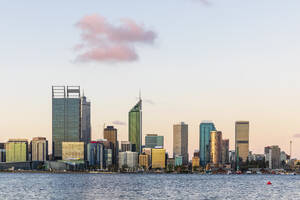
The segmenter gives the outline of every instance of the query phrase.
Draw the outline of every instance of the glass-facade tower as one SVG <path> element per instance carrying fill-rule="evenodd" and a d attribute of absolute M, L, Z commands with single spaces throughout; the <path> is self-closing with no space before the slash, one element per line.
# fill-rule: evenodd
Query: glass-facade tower
<path fill-rule="evenodd" d="M 52 86 L 52 151 L 54 160 L 62 159 L 62 142 L 79 142 L 81 133 L 81 108 L 80 87 L 78 86 Z"/>
<path fill-rule="evenodd" d="M 141 97 L 140 99 L 136 105 L 129 111 L 129 119 L 128 117 L 129 123 L 128 122 L 129 128 L 128 137 L 131 144 L 132 144 L 136 146 L 136 152 L 140 153 L 141 152 L 142 138 L 142 102 Z"/>
<path fill-rule="evenodd" d="M 164 136 L 159 136 L 156 134 L 147 134 L 145 137 L 145 148 L 154 148 L 158 146 L 162 148 L 164 148 Z"/>
<path fill-rule="evenodd" d="M 200 124 L 200 143 L 199 141 L 200 147 L 199 146 L 200 152 L 200 165 L 204 167 L 210 162 L 210 132 L 212 131 L 216 131 L 216 129 L 214 123 L 206 121 L 205 121 Z"/>

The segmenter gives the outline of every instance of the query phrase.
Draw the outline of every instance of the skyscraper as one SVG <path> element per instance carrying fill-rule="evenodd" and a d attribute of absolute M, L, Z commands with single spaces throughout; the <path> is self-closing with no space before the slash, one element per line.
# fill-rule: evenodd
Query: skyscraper
<path fill-rule="evenodd" d="M 128 117 L 129 123 L 128 122 L 129 128 L 129 132 L 128 130 L 129 137 L 128 135 L 129 140 L 132 144 L 136 146 L 136 152 L 141 153 L 142 137 L 142 102 L 141 98 L 140 98 L 136 105 L 129 111 L 129 119 Z"/>
<path fill-rule="evenodd" d="M 246 162 L 248 157 L 249 151 L 249 122 L 247 121 L 237 121 L 235 124 L 235 148 L 237 165 L 240 161 L 241 158 L 242 160 L 242 162 Z"/>
<path fill-rule="evenodd" d="M 81 99 L 81 138 L 80 136 L 81 141 L 85 143 L 85 151 L 87 145 L 91 140 L 91 102 L 87 100 L 86 95 L 85 97 L 83 93 L 83 97 Z"/>
<path fill-rule="evenodd" d="M 199 141 L 200 147 L 199 145 L 200 153 L 200 165 L 204 167 L 210 162 L 210 132 L 212 131 L 216 131 L 215 124 L 209 121 L 202 121 L 204 122 L 200 123 L 200 143 Z"/>
<path fill-rule="evenodd" d="M 62 159 L 62 142 L 79 142 L 81 134 L 81 107 L 80 86 L 52 86 L 52 151 L 54 159 Z"/>
<path fill-rule="evenodd" d="M 164 136 L 159 136 L 156 134 L 147 134 L 145 137 L 145 148 L 154 148 L 158 146 L 160 146 L 162 149 L 164 146 Z"/>
<path fill-rule="evenodd" d="M 108 140 L 107 141 L 112 143 L 113 147 L 112 152 L 113 150 L 112 154 L 113 154 L 112 162 L 114 165 L 117 164 L 117 158 L 118 148 L 117 133 L 117 129 L 112 126 L 107 126 L 104 130 L 104 139 Z"/>
<path fill-rule="evenodd" d="M 188 162 L 188 125 L 183 122 L 181 122 L 181 123 L 173 125 L 173 155 L 174 159 L 176 156 L 182 156 L 183 158 L 183 164 L 187 164 Z"/>
<path fill-rule="evenodd" d="M 223 139 L 222 142 L 222 163 L 224 164 L 228 164 L 229 162 L 229 139 Z"/>
<path fill-rule="evenodd" d="M 220 164 L 222 160 L 222 132 L 220 131 L 211 131 L 211 138 L 210 151 L 210 155 L 211 163 L 215 165 Z"/>

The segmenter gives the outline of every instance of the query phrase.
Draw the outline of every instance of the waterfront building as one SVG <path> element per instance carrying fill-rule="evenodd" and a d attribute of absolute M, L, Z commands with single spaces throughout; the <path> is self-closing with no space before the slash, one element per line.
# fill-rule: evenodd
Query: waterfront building
<path fill-rule="evenodd" d="M 139 157 L 139 166 L 144 168 L 147 169 L 148 169 L 150 161 L 150 159 L 149 155 L 142 153 L 144 154 L 140 154 Z"/>
<path fill-rule="evenodd" d="M 31 144 L 31 160 L 34 161 L 44 161 L 48 160 L 48 142 L 45 137 L 36 137 L 32 139 Z"/>
<path fill-rule="evenodd" d="M 195 155 L 192 159 L 192 167 L 195 168 L 200 167 L 200 158 L 199 157 L 195 157 Z"/>
<path fill-rule="evenodd" d="M 159 136 L 156 134 L 147 134 L 145 137 L 145 148 L 152 148 L 159 147 L 164 148 L 164 136 Z"/>
<path fill-rule="evenodd" d="M 87 159 L 89 166 L 92 166 L 97 167 L 101 169 L 104 169 L 104 144 L 100 141 L 91 141 L 87 146 Z"/>
<path fill-rule="evenodd" d="M 110 142 L 111 142 L 113 146 L 112 147 L 113 154 L 112 161 L 113 165 L 116 165 L 117 163 L 117 157 L 119 149 L 118 146 L 117 133 L 117 129 L 112 126 L 107 126 L 104 130 L 104 139 L 105 139 Z"/>
<path fill-rule="evenodd" d="M 175 156 L 175 166 L 182 166 L 183 164 L 183 157 L 181 156 Z"/>
<path fill-rule="evenodd" d="M 155 148 L 153 149 L 152 150 L 152 169 L 161 168 L 161 169 L 165 168 L 166 158 L 166 150 L 162 148 Z"/>
<path fill-rule="evenodd" d="M 249 151 L 249 122 L 247 121 L 239 121 L 235 122 L 235 149 L 237 160 L 236 158 L 237 162 L 238 160 L 237 165 L 240 161 L 245 162 L 246 162 L 248 157 Z"/>
<path fill-rule="evenodd" d="M 199 126 L 200 132 L 200 139 L 199 143 L 200 155 L 200 165 L 204 167 L 209 163 L 210 163 L 210 132 L 212 131 L 216 131 L 216 129 L 214 123 L 209 121 L 204 121 L 200 123 L 200 128 Z"/>
<path fill-rule="evenodd" d="M 142 137 L 142 99 L 140 98 L 136 105 L 129 111 L 128 120 L 128 137 L 131 144 L 134 144 L 136 149 L 135 150 L 136 152 L 141 153 Z"/>
<path fill-rule="evenodd" d="M 188 125 L 183 122 L 181 122 L 181 123 L 173 125 L 173 155 L 174 159 L 176 156 L 182 156 L 182 161 L 184 165 L 188 164 Z"/>
<path fill-rule="evenodd" d="M 6 162 L 6 156 L 5 143 L 0 143 L 0 162 Z"/>
<path fill-rule="evenodd" d="M 84 93 L 81 99 L 81 130 L 80 141 L 85 143 L 84 144 L 85 160 L 87 159 L 87 146 L 91 140 L 91 102 L 87 100 L 86 95 L 85 97 Z"/>
<path fill-rule="evenodd" d="M 128 152 L 120 152 L 119 155 L 119 168 L 123 168 L 121 167 L 126 166 L 129 168 L 137 168 L 138 166 L 138 153 L 136 152 L 132 152 L 126 151 Z"/>
<path fill-rule="evenodd" d="M 223 139 L 222 142 L 222 164 L 226 164 L 230 163 L 229 160 L 229 139 Z"/>
<path fill-rule="evenodd" d="M 175 159 L 173 158 L 169 158 L 167 159 L 167 163 L 168 169 L 169 167 L 174 168 L 175 164 Z"/>
<path fill-rule="evenodd" d="M 271 146 L 265 147 L 266 163 L 267 161 L 269 165 L 268 167 L 271 169 L 279 169 L 281 166 L 281 159 L 280 161 L 281 152 L 279 146 L 275 145 Z"/>
<path fill-rule="evenodd" d="M 28 161 L 28 140 L 26 139 L 9 139 L 7 143 L 5 144 L 6 156 L 6 162 L 23 162 Z"/>
<path fill-rule="evenodd" d="M 84 142 L 62 142 L 62 160 L 84 160 Z"/>
<path fill-rule="evenodd" d="M 210 156 L 211 164 L 216 165 L 221 164 L 222 160 L 222 132 L 220 131 L 211 131 L 211 137 L 210 135 L 211 140 L 210 149 L 211 158 Z"/>
<path fill-rule="evenodd" d="M 131 151 L 135 151 L 135 145 L 132 145 L 132 143 L 128 141 L 121 141 L 121 150 L 122 152 Z"/>
<path fill-rule="evenodd" d="M 62 142 L 79 142 L 81 139 L 81 107 L 80 86 L 52 86 L 52 152 L 54 160 L 58 160 L 62 159 Z"/>
<path fill-rule="evenodd" d="M 104 151 L 104 165 L 106 169 L 107 167 L 107 169 L 111 167 L 112 167 L 113 163 L 113 151 L 114 150 L 105 148 Z"/>

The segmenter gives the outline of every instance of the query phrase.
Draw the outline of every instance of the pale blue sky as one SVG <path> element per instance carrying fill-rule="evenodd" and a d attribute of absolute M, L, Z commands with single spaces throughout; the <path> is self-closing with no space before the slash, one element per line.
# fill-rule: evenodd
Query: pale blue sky
<path fill-rule="evenodd" d="M 250 120 L 250 149 L 257 153 L 261 153 L 266 145 L 278 144 L 287 152 L 289 140 L 293 138 L 295 155 L 300 156 L 300 139 L 291 137 L 300 131 L 300 92 L 299 66 L 300 40 L 300 0 L 212 0 L 210 7 L 193 0 L 157 0 L 63 1 L 2 1 L 0 9 L 0 68 L 1 92 L 0 141 L 13 137 L 25 137 L 29 139 L 34 136 L 46 136 L 51 140 L 51 85 L 59 84 L 80 85 L 92 102 L 93 138 L 99 138 L 103 123 L 109 124 L 114 120 L 127 121 L 127 112 L 133 104 L 140 88 L 144 98 L 153 100 L 156 105 L 144 104 L 144 133 L 158 133 L 165 136 L 167 150 L 172 153 L 172 124 L 183 120 L 190 125 L 190 154 L 198 148 L 199 132 L 199 123 L 203 120 L 209 119 L 214 121 L 218 129 L 224 131 L 224 137 L 230 139 L 231 148 L 234 143 L 234 120 Z M 71 50 L 80 40 L 80 32 L 74 25 L 83 17 L 92 14 L 98 14 L 105 17 L 112 24 L 118 23 L 120 18 L 129 18 L 156 32 L 158 36 L 153 46 L 140 45 L 136 48 L 140 59 L 135 62 L 108 64 L 109 63 L 73 63 L 77 53 Z M 120 140 L 127 140 L 127 126 L 120 126 Z"/>

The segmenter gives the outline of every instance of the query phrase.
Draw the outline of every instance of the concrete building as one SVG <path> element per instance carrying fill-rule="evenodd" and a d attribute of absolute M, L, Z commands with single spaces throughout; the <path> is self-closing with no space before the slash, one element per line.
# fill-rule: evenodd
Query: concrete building
<path fill-rule="evenodd" d="M 150 159 L 149 155 L 145 154 L 140 154 L 139 157 L 139 166 L 144 168 L 147 169 L 149 168 Z"/>
<path fill-rule="evenodd" d="M 280 160 L 281 152 L 279 146 L 275 145 L 271 146 L 265 147 L 265 152 L 266 162 L 268 162 L 269 166 L 267 166 L 271 169 L 279 169 L 281 166 L 281 158 Z"/>
<path fill-rule="evenodd" d="M 119 155 L 119 168 L 125 167 L 125 166 L 132 169 L 133 167 L 133 169 L 138 167 L 138 153 L 136 152 L 132 152 L 126 151 L 128 152 L 120 152 Z"/>
<path fill-rule="evenodd" d="M 154 148 L 156 149 L 152 149 L 152 169 L 156 169 L 158 168 L 163 169 L 165 168 L 166 160 L 166 150 L 161 148 Z"/>
<path fill-rule="evenodd" d="M 55 160 L 62 160 L 62 142 L 79 142 L 81 139 L 81 107 L 80 86 L 52 86 L 52 153 Z"/>
<path fill-rule="evenodd" d="M 145 148 L 152 148 L 159 147 L 164 148 L 164 136 L 159 136 L 156 134 L 147 134 L 145 137 Z"/>
<path fill-rule="evenodd" d="M 220 131 L 211 131 L 211 137 L 210 135 L 211 140 L 210 149 L 211 158 L 210 159 L 212 164 L 216 165 L 221 164 L 222 160 L 222 132 Z"/>
<path fill-rule="evenodd" d="M 6 162 L 6 156 L 5 143 L 0 143 L 0 162 Z"/>
<path fill-rule="evenodd" d="M 227 164 L 231 163 L 229 161 L 229 139 L 223 139 L 222 142 L 222 162 L 223 164 Z"/>
<path fill-rule="evenodd" d="M 32 139 L 31 144 L 31 157 L 32 161 L 44 161 L 48 160 L 48 142 L 45 137 L 36 137 Z"/>
<path fill-rule="evenodd" d="M 181 122 L 181 123 L 173 125 L 173 155 L 174 159 L 176 156 L 182 156 L 183 158 L 183 163 L 184 165 L 188 164 L 188 125 L 183 122 Z"/>
<path fill-rule="evenodd" d="M 142 141 L 142 99 L 140 98 L 136 105 L 129 111 L 128 120 L 128 128 L 129 126 L 128 135 L 129 133 L 128 137 L 130 142 L 135 145 L 136 149 L 135 151 L 139 153 L 141 153 L 142 147 L 141 149 Z"/>
<path fill-rule="evenodd" d="M 127 141 L 121 141 L 121 150 L 122 152 L 131 151 L 135 151 L 133 146 L 131 142 Z"/>
<path fill-rule="evenodd" d="M 91 141 L 87 146 L 87 159 L 89 166 L 92 166 L 96 168 L 103 169 L 104 169 L 104 145 L 102 142 L 98 141 Z"/>
<path fill-rule="evenodd" d="M 28 161 L 28 140 L 26 139 L 9 139 L 7 143 L 5 144 L 6 156 L 6 162 L 23 162 Z"/>
<path fill-rule="evenodd" d="M 199 126 L 200 132 L 200 139 L 199 143 L 200 155 L 200 165 L 204 167 L 209 163 L 210 163 L 210 132 L 212 131 L 216 131 L 216 129 L 214 123 L 210 121 L 204 121 L 200 123 L 200 128 Z"/>
<path fill-rule="evenodd" d="M 113 154 L 112 161 L 113 165 L 116 165 L 118 160 L 117 159 L 118 151 L 119 153 L 117 134 L 117 129 L 112 126 L 107 126 L 104 130 L 104 139 L 105 139 L 110 142 L 111 142 L 113 146 L 112 147 L 112 156 Z"/>
<path fill-rule="evenodd" d="M 239 161 L 246 162 L 248 157 L 249 151 L 249 122 L 247 121 L 238 121 L 236 122 L 235 123 L 235 150 L 237 159 L 235 160 Z"/>
<path fill-rule="evenodd" d="M 62 142 L 62 160 L 84 160 L 84 142 Z"/>

